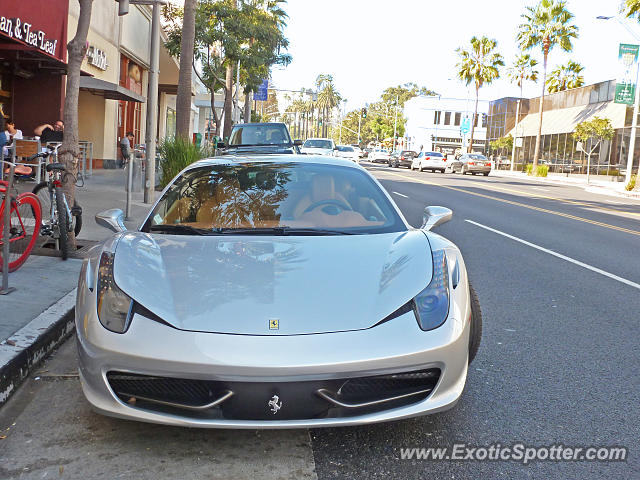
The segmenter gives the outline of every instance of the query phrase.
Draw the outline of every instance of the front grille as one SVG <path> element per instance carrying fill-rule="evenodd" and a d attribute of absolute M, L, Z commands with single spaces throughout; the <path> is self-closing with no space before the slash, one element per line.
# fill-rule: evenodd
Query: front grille
<path fill-rule="evenodd" d="M 440 376 L 440 369 L 429 369 L 417 371 L 355 378 L 294 382 L 233 382 L 152 376 L 113 371 L 107 373 L 107 380 L 114 393 L 123 401 L 144 409 L 162 411 L 188 416 L 206 416 L 218 418 L 242 420 L 284 420 L 347 417 L 409 405 L 423 400 L 428 397 L 436 385 Z M 271 403 L 275 396 L 282 405 L 275 413 Z M 206 406 L 220 399 L 224 399 L 210 408 Z"/>
<path fill-rule="evenodd" d="M 108 372 L 107 377 L 109 384 L 118 397 L 125 401 L 140 397 L 170 403 L 183 404 L 189 406 L 198 406 L 210 403 L 225 393 L 220 388 L 219 382 L 212 381 L 163 377 L 150 376 L 117 372 Z"/>

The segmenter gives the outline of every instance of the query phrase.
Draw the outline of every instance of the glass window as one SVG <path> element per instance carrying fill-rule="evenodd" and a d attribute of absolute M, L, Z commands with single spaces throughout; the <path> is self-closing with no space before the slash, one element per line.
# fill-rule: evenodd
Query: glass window
<path fill-rule="evenodd" d="M 451 116 L 451 112 L 445 112 L 444 117 L 444 125 L 450 125 Z"/>
<path fill-rule="evenodd" d="M 270 145 L 290 145 L 291 143 L 285 124 L 262 124 L 260 125 L 236 125 L 233 130 L 229 142 L 229 146 L 247 146 Z M 332 148 L 330 146 L 321 148 Z"/>
<path fill-rule="evenodd" d="M 303 147 L 312 148 L 316 148 L 331 149 L 332 145 L 330 140 L 314 139 L 309 139 L 304 142 Z"/>
<path fill-rule="evenodd" d="M 461 123 L 461 112 L 455 112 L 454 120 L 454 124 L 455 126 L 459 126 Z"/>
<path fill-rule="evenodd" d="M 288 234 L 284 228 L 289 228 L 291 236 L 296 234 L 295 229 L 304 229 L 307 235 L 319 230 L 346 233 L 381 233 L 404 231 L 406 227 L 387 198 L 369 174 L 356 168 L 320 164 L 270 163 L 257 163 L 202 166 L 188 170 L 171 185 L 157 204 L 142 230 L 146 232 L 196 234 L 226 234 L 235 232 L 245 234 Z"/>
<path fill-rule="evenodd" d="M 434 124 L 440 124 L 441 111 L 435 111 L 434 120 Z"/>

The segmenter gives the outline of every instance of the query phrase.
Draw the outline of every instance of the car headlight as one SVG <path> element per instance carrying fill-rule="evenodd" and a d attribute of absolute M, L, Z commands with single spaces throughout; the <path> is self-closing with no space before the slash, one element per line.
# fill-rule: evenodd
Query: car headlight
<path fill-rule="evenodd" d="M 446 255 L 443 249 L 432 251 L 433 271 L 433 275 L 430 284 L 414 298 L 414 309 L 417 320 L 421 329 L 426 331 L 434 329 L 442 325 L 445 321 L 448 315 L 449 309 L 449 286 L 448 269 Z"/>
<path fill-rule="evenodd" d="M 114 280 L 113 275 L 113 267 L 114 253 L 110 252 L 105 252 L 101 255 L 98 273 L 97 290 L 97 308 L 98 318 L 101 324 L 108 330 L 118 333 L 124 333 L 127 329 L 131 320 L 133 303 L 132 299 L 119 289 Z"/>

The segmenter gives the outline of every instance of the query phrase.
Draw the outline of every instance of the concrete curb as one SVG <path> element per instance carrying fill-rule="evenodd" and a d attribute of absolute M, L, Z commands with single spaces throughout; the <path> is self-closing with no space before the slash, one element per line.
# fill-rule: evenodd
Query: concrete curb
<path fill-rule="evenodd" d="M 73 332 L 74 328 L 74 314 L 77 289 L 74 289 L 6 340 L 0 344 L 0 407 L 4 404 L 36 365 Z"/>

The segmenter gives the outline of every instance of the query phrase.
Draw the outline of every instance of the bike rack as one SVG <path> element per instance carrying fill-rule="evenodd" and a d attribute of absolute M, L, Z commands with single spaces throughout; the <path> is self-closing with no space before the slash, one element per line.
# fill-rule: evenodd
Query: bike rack
<path fill-rule="evenodd" d="M 4 205 L 5 203 L 3 223 L 4 221 L 3 233 L 2 274 L 2 287 L 0 290 L 0 295 L 6 295 L 16 290 L 15 287 L 9 287 L 8 281 L 10 236 L 10 215 L 12 202 L 11 191 L 13 185 L 13 181 L 15 165 L 13 162 L 8 162 L 3 160 L 2 163 L 7 163 L 9 166 L 8 184 L 5 193 Z"/>

